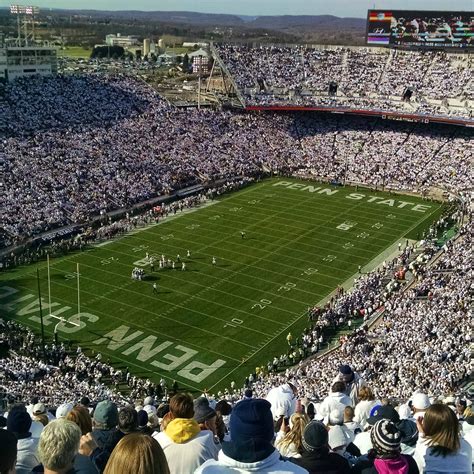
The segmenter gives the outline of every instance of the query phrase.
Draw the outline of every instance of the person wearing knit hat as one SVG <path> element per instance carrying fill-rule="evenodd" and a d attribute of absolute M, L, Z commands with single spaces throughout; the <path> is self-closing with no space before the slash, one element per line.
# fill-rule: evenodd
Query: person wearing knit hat
<path fill-rule="evenodd" d="M 92 436 L 100 449 L 100 454 L 96 457 L 94 457 L 94 461 L 101 472 L 103 471 L 113 450 L 123 435 L 117 430 L 118 418 L 118 410 L 116 405 L 112 402 L 108 400 L 103 400 L 97 404 L 93 414 L 93 427 Z"/>
<path fill-rule="evenodd" d="M 364 432 L 357 434 L 354 440 L 354 444 L 358 447 L 362 455 L 367 454 L 373 447 L 370 431 L 377 421 L 384 419 L 390 420 L 396 424 L 400 421 L 399 413 L 390 405 L 375 405 L 372 409 L 366 423 L 366 428 Z"/>
<path fill-rule="evenodd" d="M 230 421 L 230 427 L 231 441 L 223 443 L 217 460 L 208 460 L 196 470 L 195 474 L 231 473 L 252 471 L 261 472 L 273 472 L 303 474 L 307 472 L 293 463 L 281 458 L 279 453 L 273 445 L 274 429 L 271 405 L 268 401 L 261 399 L 250 399 L 241 401 L 234 407 Z"/>
<path fill-rule="evenodd" d="M 419 417 L 424 417 L 426 410 L 430 407 L 431 403 L 428 396 L 424 393 L 420 392 L 413 394 L 411 401 L 411 408 L 413 413 L 412 418 L 415 422 Z"/>
<path fill-rule="evenodd" d="M 150 436 L 153 434 L 154 430 L 149 426 L 148 427 L 149 418 L 148 413 L 144 410 L 139 410 L 137 413 L 138 425 L 138 429 L 141 433 L 146 434 Z"/>
<path fill-rule="evenodd" d="M 32 420 L 24 405 L 14 405 L 9 412 L 7 420 L 7 430 L 13 433 L 17 439 L 17 455 L 16 468 L 18 472 L 29 472 L 40 463 L 39 459 L 37 455 L 38 439 L 32 437 L 30 430 L 32 424 Z"/>
<path fill-rule="evenodd" d="M 194 418 L 200 426 L 201 431 L 207 431 L 211 433 L 216 443 L 216 454 L 219 449 L 217 435 L 217 415 L 216 411 L 212 408 L 210 406 L 209 400 L 205 397 L 198 397 L 194 402 Z"/>
<path fill-rule="evenodd" d="M 354 467 L 352 472 L 359 474 L 418 474 L 419 471 L 415 461 L 411 456 L 404 455 L 400 453 L 401 434 L 394 423 L 387 419 L 381 419 L 374 424 L 370 432 L 373 448 L 366 457 L 361 457 Z"/>
<path fill-rule="evenodd" d="M 402 454 L 413 455 L 415 451 L 415 447 L 418 439 L 418 431 L 416 425 L 416 423 L 411 420 L 407 419 L 402 419 L 396 425 L 401 434 L 401 450 Z"/>
<path fill-rule="evenodd" d="M 350 467 L 349 462 L 337 453 L 330 452 L 329 443 L 329 436 L 328 431 L 325 425 L 317 421 L 312 421 L 306 425 L 303 434 L 303 451 L 300 458 L 290 458 L 291 462 L 295 463 L 309 472 L 320 473 L 345 474 L 350 472 Z"/>
<path fill-rule="evenodd" d="M 205 397 L 198 397 L 194 402 L 194 418 L 199 424 L 203 424 L 212 419 L 216 417 L 216 411 L 210 407 L 209 400 Z M 208 427 L 204 429 L 209 429 Z"/>

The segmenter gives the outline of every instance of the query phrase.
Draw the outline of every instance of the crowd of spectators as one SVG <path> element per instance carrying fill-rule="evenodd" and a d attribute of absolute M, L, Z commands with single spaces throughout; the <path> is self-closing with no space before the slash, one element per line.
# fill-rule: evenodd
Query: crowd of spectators
<path fill-rule="evenodd" d="M 472 76 L 472 55 L 455 55 L 440 51 L 405 51 L 393 49 L 367 48 L 346 48 L 340 47 L 323 49 L 301 46 L 243 45 L 217 44 L 216 51 L 243 94 L 246 105 L 297 105 L 370 108 L 380 110 L 439 115 L 453 114 L 462 117 L 472 117 L 473 104 L 466 102 L 472 99 L 474 87 Z M 435 101 L 430 109 L 424 105 L 426 100 Z M 330 84 L 336 84 L 338 91 L 329 92 Z M 404 96 L 408 88 L 411 92 L 410 98 Z M 445 102 L 449 99 L 457 102 Z"/>
<path fill-rule="evenodd" d="M 456 241 L 448 241 L 438 255 L 428 242 L 419 256 L 410 244 L 401 248 L 395 260 L 356 280 L 351 292 L 339 291 L 325 308 L 309 310 L 310 327 L 300 338 L 305 349 L 318 345 L 326 330 L 363 317 L 366 323 L 341 338 L 341 346 L 324 355 L 302 360 L 293 367 L 250 374 L 242 388 L 235 386 L 216 397 L 206 393 L 195 399 L 162 381 L 154 383 L 113 367 L 100 353 L 87 356 L 80 350 L 54 342 L 43 348 L 32 332 L 15 322 L 0 320 L 0 347 L 5 353 L 0 360 L 0 391 L 3 396 L 0 436 L 0 472 L 91 473 L 149 474 L 154 473 L 288 472 L 363 473 L 472 472 L 474 414 L 466 397 L 453 398 L 471 371 L 472 261 L 474 226 L 468 210 Z M 21 94 L 21 107 L 12 122 L 2 122 L 3 162 L 7 179 L 5 207 L 0 216 L 10 237 L 19 238 L 43 231 L 47 213 L 46 228 L 72 223 L 194 183 L 240 175 L 251 176 L 265 169 L 286 172 L 299 171 L 332 180 L 357 181 L 385 187 L 422 192 L 435 185 L 462 193 L 472 184 L 472 145 L 464 131 L 429 129 L 411 124 L 390 127 L 376 121 L 296 115 L 252 115 L 223 112 L 176 111 L 132 78 L 117 77 L 97 86 L 99 78 L 90 79 L 99 89 L 113 87 L 108 99 L 121 104 L 115 117 L 112 105 L 92 115 L 83 112 L 76 85 L 87 95 L 88 87 L 67 81 L 63 90 L 52 79 L 34 79 L 35 87 L 55 90 L 64 113 L 75 114 L 64 106 L 72 96 L 79 110 L 72 127 L 64 125 L 68 118 L 59 114 L 52 122 L 36 122 L 28 94 Z M 129 215 L 121 224 L 105 222 L 98 232 L 105 239 L 133 225 Z M 411 284 L 399 291 L 386 283 L 401 268 L 412 275 Z M 11 97 L 27 84 L 13 84 L 2 107 L 12 114 Z M 138 107 L 127 94 L 138 94 L 142 101 Z M 366 324 L 379 311 L 382 315 L 375 325 Z"/>
<path fill-rule="evenodd" d="M 33 78 L 29 82 L 17 81 L 7 86 L 0 116 L 0 136 L 3 145 L 0 155 L 4 184 L 0 217 L 2 223 L 1 242 L 4 247 L 51 229 L 76 223 L 87 224 L 94 217 L 116 209 L 122 209 L 186 186 L 239 176 L 254 176 L 268 171 L 283 172 L 306 170 L 324 179 L 346 180 L 415 191 L 420 191 L 434 185 L 443 185 L 457 191 L 464 189 L 472 180 L 472 142 L 467 132 L 408 124 L 397 125 L 355 118 L 291 115 L 261 115 L 220 111 L 179 110 L 170 106 L 145 84 L 125 76 L 70 78 Z M 48 93 L 53 99 L 43 106 Z"/>

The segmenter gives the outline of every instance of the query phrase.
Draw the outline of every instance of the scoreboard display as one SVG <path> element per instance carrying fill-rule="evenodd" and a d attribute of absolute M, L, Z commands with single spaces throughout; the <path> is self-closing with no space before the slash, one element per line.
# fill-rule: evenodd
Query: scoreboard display
<path fill-rule="evenodd" d="M 395 45 L 437 47 L 458 48 L 474 48 L 474 12 L 436 11 L 382 10 L 369 10 L 367 21 L 367 46 L 391 46 Z"/>

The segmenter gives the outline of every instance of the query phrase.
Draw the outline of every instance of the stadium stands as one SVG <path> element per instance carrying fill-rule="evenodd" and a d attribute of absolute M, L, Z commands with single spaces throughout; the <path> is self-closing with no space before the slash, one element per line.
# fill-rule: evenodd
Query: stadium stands
<path fill-rule="evenodd" d="M 0 214 L 4 245 L 59 227 L 75 223 L 85 223 L 102 212 L 123 208 L 192 184 L 243 175 L 252 176 L 267 170 L 291 172 L 305 170 L 323 179 L 345 180 L 420 192 L 435 185 L 460 191 L 472 182 L 472 142 L 468 131 L 432 128 L 410 124 L 386 124 L 371 120 L 298 115 L 258 115 L 227 112 L 179 111 L 170 106 L 145 85 L 125 76 L 110 78 L 93 76 L 88 79 L 37 78 L 27 83 L 20 81 L 8 85 L 0 134 L 4 142 L 2 154 L 6 195 Z M 54 99 L 46 107 L 38 106 L 37 93 L 46 97 L 46 90 Z M 97 106 L 99 94 L 103 105 L 99 113 Z"/>
<path fill-rule="evenodd" d="M 374 48 L 330 48 L 295 46 L 281 46 L 263 45 L 254 47 L 245 45 L 217 44 L 215 48 L 216 54 L 232 76 L 243 97 L 246 106 L 314 106 L 362 109 L 436 116 L 452 116 L 472 118 L 473 104 L 471 100 L 474 87 L 472 76 L 472 55 L 450 54 L 443 51 L 410 51 Z M 337 93 L 330 93 L 331 82 L 337 85 Z"/>
<path fill-rule="evenodd" d="M 470 373 L 470 317 L 472 310 L 472 251 L 474 232 L 469 204 L 458 236 L 438 252 L 434 245 L 435 233 L 427 237 L 422 255 L 414 255 L 414 247 L 406 246 L 392 262 L 358 279 L 350 293 L 340 292 L 323 311 L 315 313 L 315 327 L 304 334 L 302 346 L 308 351 L 331 325 L 345 324 L 355 312 L 368 318 L 379 311 L 384 313 L 374 326 L 365 325 L 343 337 L 337 350 L 274 373 L 252 373 L 244 384 L 216 395 L 204 393 L 210 403 L 195 402 L 194 408 L 186 407 L 186 397 L 170 398 L 172 389 L 110 366 L 99 354 L 90 358 L 63 345 L 48 345 L 44 354 L 36 336 L 16 322 L 0 320 L 0 341 L 9 348 L 8 356 L 0 359 L 0 392 L 4 397 L 5 431 L 0 443 L 0 470 L 7 472 L 16 462 L 19 472 L 29 472 L 39 460 L 44 468 L 66 472 L 81 461 L 86 472 L 112 472 L 122 459 L 134 459 L 140 469 L 128 466 L 128 473 L 168 472 L 183 441 L 192 441 L 193 453 L 188 449 L 190 472 L 220 471 L 246 463 L 247 469 L 258 470 L 259 464 L 285 472 L 305 472 L 327 463 L 337 472 L 362 472 L 363 463 L 402 463 L 404 472 L 417 472 L 414 463 L 430 472 L 446 472 L 446 458 L 460 472 L 471 472 L 473 414 L 465 395 L 460 396 L 460 384 Z M 102 212 L 125 207 L 187 185 L 244 176 L 250 179 L 266 170 L 311 175 L 324 179 L 355 182 L 423 193 L 434 186 L 467 197 L 473 181 L 473 142 L 467 130 L 407 123 L 397 124 L 362 118 L 199 111 L 178 112 L 141 83 L 124 76 L 34 80 L 9 84 L 0 115 L 1 156 L 6 182 L 0 217 L 4 247 L 46 230 L 92 219 Z M 330 80 L 327 65 L 341 72 L 340 93 L 353 94 L 355 102 L 380 105 L 381 97 L 403 95 L 406 87 L 413 88 L 416 102 L 442 94 L 456 101 L 471 99 L 466 65 L 440 53 L 424 53 L 417 74 L 395 73 L 411 64 L 416 53 L 265 48 L 256 56 L 246 47 L 221 47 L 220 53 L 243 88 L 272 87 L 288 90 L 298 87 L 293 77 L 322 93 Z M 367 414 L 367 425 L 356 427 L 343 405 L 323 415 L 318 405 L 332 390 L 338 380 L 357 407 L 357 386 L 368 385 L 382 404 Z M 282 460 L 272 443 L 274 435 L 272 416 L 284 407 L 287 414 L 304 410 L 316 420 L 300 428 L 290 461 Z M 413 275 L 412 284 L 400 292 L 387 290 L 386 280 L 400 266 Z M 105 224 L 96 234 L 107 239 L 131 227 L 129 219 Z M 443 418 L 446 437 L 456 441 L 441 445 L 443 456 L 435 456 L 440 438 L 435 420 Z M 260 451 L 242 457 L 243 449 L 258 439 Z M 292 424 L 279 418 L 276 430 L 291 434 Z M 252 399 L 252 394 L 264 399 L 273 388 L 272 405 Z M 82 414 L 69 417 L 71 405 L 86 407 Z M 249 96 L 264 101 L 275 101 L 261 91 Z M 366 89 L 359 85 L 374 75 L 379 79 Z M 218 399 L 230 401 L 222 413 L 215 405 Z M 62 442 L 60 460 L 51 452 Z M 204 439 L 215 448 L 205 452 Z M 9 432 L 19 439 L 16 450 Z M 150 465 L 147 470 L 141 465 L 144 458 Z M 436 106 L 427 102 L 425 112 Z M 369 458 L 361 457 L 374 447 Z M 365 93 L 379 97 L 356 97 Z M 440 104 L 443 114 L 450 107 Z M 31 465 L 25 468 L 27 454 Z"/>

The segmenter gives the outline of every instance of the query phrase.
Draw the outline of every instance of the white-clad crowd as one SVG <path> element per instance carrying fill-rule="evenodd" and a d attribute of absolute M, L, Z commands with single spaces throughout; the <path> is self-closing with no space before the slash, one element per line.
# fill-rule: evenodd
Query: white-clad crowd
<path fill-rule="evenodd" d="M 310 46 L 296 46 L 217 44 L 216 51 L 243 94 L 246 105 L 295 105 L 345 107 L 359 107 L 380 110 L 439 115 L 453 115 L 461 117 L 472 117 L 473 104 L 466 102 L 473 99 L 474 83 L 472 77 L 472 55 L 450 54 L 444 51 L 408 51 L 378 48 L 349 48 L 339 47 L 322 49 Z M 337 84 L 338 92 L 329 93 L 330 84 Z M 411 92 L 410 101 L 404 101 L 404 95 L 408 88 Z"/>
<path fill-rule="evenodd" d="M 322 178 L 353 181 L 420 192 L 431 186 L 442 186 L 456 191 L 469 187 L 473 177 L 473 146 L 468 132 L 413 124 L 398 124 L 355 118 L 339 118 L 299 114 L 278 115 L 189 110 L 181 111 L 170 106 L 143 83 L 124 76 L 106 77 L 92 76 L 84 78 L 35 78 L 28 82 L 18 81 L 8 85 L 0 116 L 1 159 L 4 181 L 4 190 L 0 212 L 2 227 L 0 237 L 4 245 L 19 242 L 26 237 L 73 223 L 85 223 L 104 212 L 127 207 L 189 185 L 238 176 L 254 176 L 268 171 L 283 172 L 308 171 Z M 48 93 L 53 99 L 47 102 Z"/>

